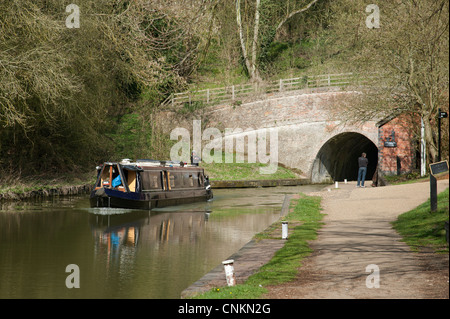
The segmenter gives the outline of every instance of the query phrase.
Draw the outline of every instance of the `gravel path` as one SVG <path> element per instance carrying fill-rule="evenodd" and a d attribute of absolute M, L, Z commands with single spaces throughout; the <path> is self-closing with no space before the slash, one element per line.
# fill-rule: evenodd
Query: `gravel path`
<path fill-rule="evenodd" d="M 266 298 L 297 299 L 344 298 L 449 298 L 448 255 L 438 255 L 431 253 L 413 253 L 393 229 L 390 223 L 400 214 L 416 207 L 429 198 L 429 182 L 372 188 L 356 188 L 356 182 L 347 184 L 340 184 L 338 190 L 333 189 L 307 195 L 319 195 L 323 197 L 322 206 L 326 215 L 323 220 L 325 224 L 319 232 L 318 239 L 311 243 L 314 253 L 304 261 L 296 280 L 286 284 L 270 287 Z M 379 270 L 379 288 L 370 288 L 365 284 L 373 285 L 376 266 Z M 438 181 L 438 193 L 450 185 L 448 179 Z"/>

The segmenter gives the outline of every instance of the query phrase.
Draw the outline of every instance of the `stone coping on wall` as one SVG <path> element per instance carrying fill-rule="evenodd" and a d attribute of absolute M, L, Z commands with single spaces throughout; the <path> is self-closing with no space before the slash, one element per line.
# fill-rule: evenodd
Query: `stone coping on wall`
<path fill-rule="evenodd" d="M 311 181 L 308 179 L 299 178 L 301 179 L 285 179 L 263 180 L 212 180 L 210 181 L 212 189 L 225 188 L 247 188 L 268 187 L 287 186 L 291 186 L 306 185 L 311 184 Z"/>

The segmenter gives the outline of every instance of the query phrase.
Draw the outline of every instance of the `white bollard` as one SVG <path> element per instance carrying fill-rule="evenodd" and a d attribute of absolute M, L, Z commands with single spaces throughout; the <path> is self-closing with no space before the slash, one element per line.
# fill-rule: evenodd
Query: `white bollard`
<path fill-rule="evenodd" d="M 338 181 L 336 181 L 335 183 L 335 187 L 337 190 L 338 186 Z"/>
<path fill-rule="evenodd" d="M 282 224 L 282 239 L 287 239 L 288 237 L 288 221 L 283 221 Z"/>
<path fill-rule="evenodd" d="M 344 179 L 344 183 L 347 184 L 347 179 Z"/>
<path fill-rule="evenodd" d="M 234 271 L 234 265 L 233 267 L 234 260 L 227 260 L 222 262 L 222 263 L 224 266 L 227 284 L 229 286 L 234 286 L 236 285 L 236 281 Z"/>

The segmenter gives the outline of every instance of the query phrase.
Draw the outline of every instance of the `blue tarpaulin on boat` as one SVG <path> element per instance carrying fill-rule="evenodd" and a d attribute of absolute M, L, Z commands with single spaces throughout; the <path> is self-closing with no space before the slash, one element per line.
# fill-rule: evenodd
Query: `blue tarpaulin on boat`
<path fill-rule="evenodd" d="M 112 187 L 115 187 L 121 185 L 122 181 L 121 183 L 121 178 L 119 174 L 117 177 L 113 179 L 112 183 Z"/>

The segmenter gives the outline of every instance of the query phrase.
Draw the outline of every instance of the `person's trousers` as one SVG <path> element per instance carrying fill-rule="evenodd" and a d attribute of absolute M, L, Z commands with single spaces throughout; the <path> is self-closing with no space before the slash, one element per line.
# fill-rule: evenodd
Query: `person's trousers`
<path fill-rule="evenodd" d="M 364 186 L 365 179 L 367 171 L 367 167 L 360 167 L 358 172 L 357 185 L 358 186 Z"/>

